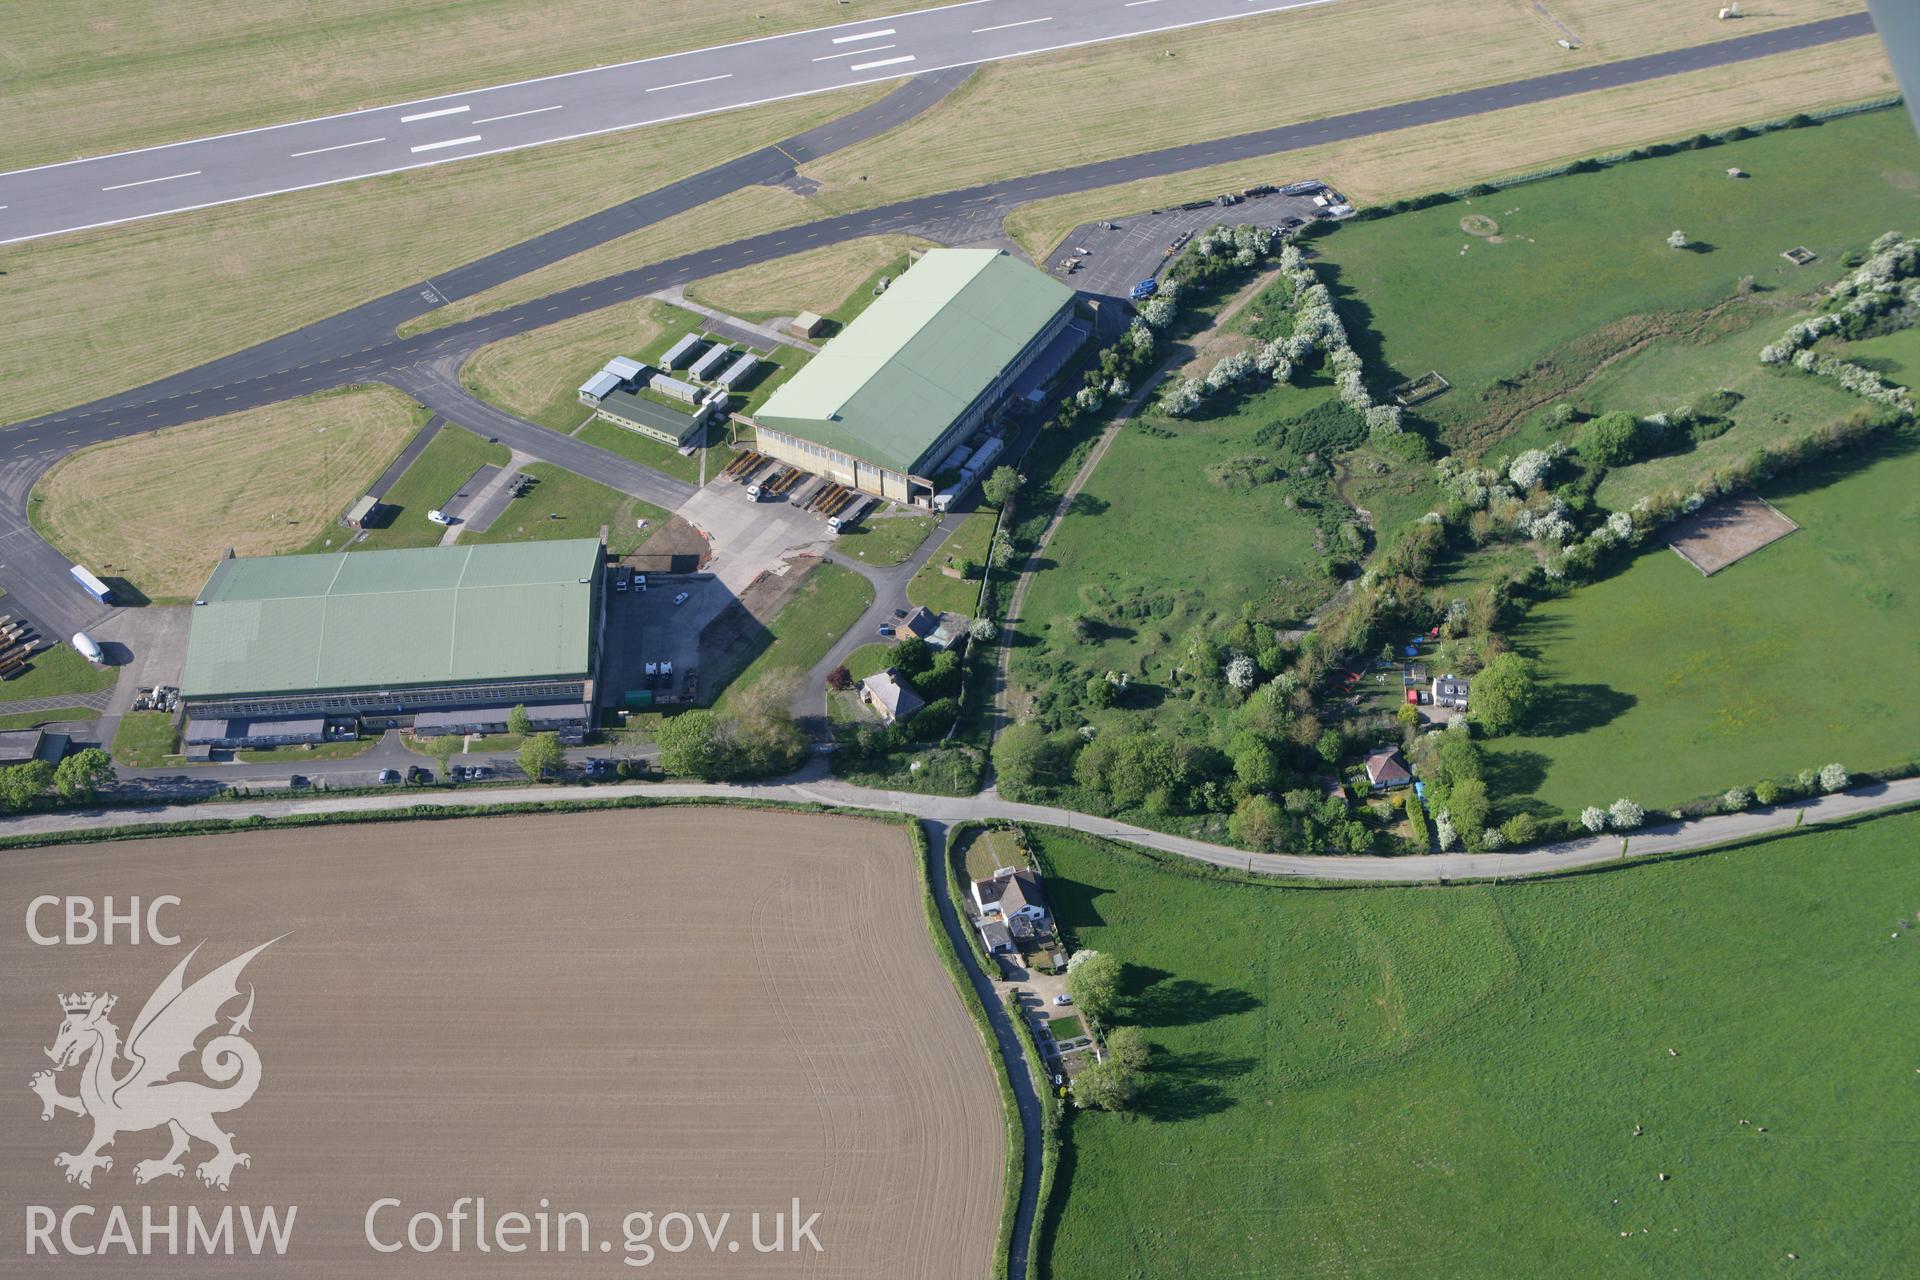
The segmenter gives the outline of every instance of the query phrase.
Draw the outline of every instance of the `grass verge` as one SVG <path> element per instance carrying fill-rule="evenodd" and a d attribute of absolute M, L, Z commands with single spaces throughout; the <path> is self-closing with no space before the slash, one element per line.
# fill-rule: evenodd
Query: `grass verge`
<path fill-rule="evenodd" d="M 685 287 L 687 297 L 708 307 L 757 323 L 793 317 L 806 310 L 830 319 L 844 307 L 856 304 L 878 274 L 904 270 L 909 249 L 928 246 L 931 242 L 913 236 L 885 235 L 859 238 L 701 280 Z"/>
<path fill-rule="evenodd" d="M 835 540 L 834 553 L 878 566 L 897 564 L 909 558 L 931 531 L 937 522 L 936 517 L 908 514 L 886 515 L 883 508 L 875 508 L 852 528 L 843 530 Z"/>
<path fill-rule="evenodd" d="M 794 677 L 802 676 L 823 658 L 836 641 L 849 630 L 874 600 L 874 587 L 857 572 L 835 565 L 819 564 L 810 571 L 806 580 L 767 627 L 768 644 L 739 672 L 714 675 L 714 686 L 723 690 L 714 706 L 724 711 L 735 690 L 746 688 L 777 672 Z"/>
<path fill-rule="evenodd" d="M 0 684 L 0 713 L 5 713 L 8 703 L 96 692 L 114 686 L 118 673 L 112 668 L 96 666 L 67 644 L 57 643 L 31 656 L 24 671 Z"/>
<path fill-rule="evenodd" d="M 907 595 L 910 602 L 940 612 L 972 617 L 978 613 L 981 587 L 981 567 L 988 563 L 991 542 L 998 512 L 990 509 L 969 513 L 941 547 L 915 574 L 908 584 Z M 948 576 L 943 570 L 949 567 L 959 571 L 965 564 L 972 564 L 973 570 L 958 578 Z"/>
<path fill-rule="evenodd" d="M 171 712 L 133 711 L 122 716 L 109 752 L 117 762 L 128 767 L 143 768 L 157 767 L 165 762 L 164 758 L 176 754 L 178 735 Z"/>
<path fill-rule="evenodd" d="M 98 718 L 101 714 L 98 710 L 87 707 L 74 706 L 54 708 L 38 712 L 26 713 L 0 714 L 0 731 L 26 730 L 57 722 L 90 721 Z"/>
<path fill-rule="evenodd" d="M 520 471 L 535 482 L 523 495 L 512 500 L 484 533 L 462 532 L 458 541 L 465 545 L 597 537 L 603 535 L 609 552 L 619 557 L 638 548 L 649 532 L 638 529 L 637 520 L 643 517 L 656 526 L 668 518 L 669 512 L 549 463 L 530 463 Z"/>
<path fill-rule="evenodd" d="M 391 488 L 382 503 L 387 512 L 382 525 L 367 531 L 347 549 L 358 551 L 438 546 L 447 529 L 427 519 L 428 511 L 443 507 L 482 465 L 505 466 L 510 460 L 510 451 L 450 422 L 444 425 Z M 330 549 L 317 542 L 308 551 Z"/>
<path fill-rule="evenodd" d="M 1003 1204 L 997 1231 L 995 1275 L 1005 1275 L 1024 1170 L 1022 1126 L 1016 1099 L 1006 1073 L 1007 1066 L 974 986 L 942 920 L 933 879 L 933 857 L 925 830 L 917 819 L 906 820 L 920 868 L 923 902 L 930 942 L 934 952 L 954 983 L 955 993 L 972 1017 L 994 1074 L 1002 1106 L 1006 1156 L 1003 1184 Z"/>
<path fill-rule="evenodd" d="M 64 554 L 104 576 L 122 578 L 156 604 L 188 603 L 229 548 L 241 556 L 276 555 L 351 534 L 333 522 L 372 482 L 429 415 L 405 396 L 382 385 L 314 395 L 195 424 L 94 445 L 62 459 L 36 486 L 30 507 L 34 527 Z"/>

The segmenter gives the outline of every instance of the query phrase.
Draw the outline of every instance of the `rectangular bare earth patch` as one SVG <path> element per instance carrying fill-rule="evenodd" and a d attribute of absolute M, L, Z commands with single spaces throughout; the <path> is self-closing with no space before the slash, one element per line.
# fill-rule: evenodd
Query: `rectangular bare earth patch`
<path fill-rule="evenodd" d="M 0 1276 L 611 1277 L 636 1273 L 627 1215 L 653 1214 L 652 1259 L 673 1276 L 977 1278 L 992 1269 L 1005 1159 L 999 1090 L 973 1021 L 930 945 L 915 854 L 900 825 L 833 816 L 694 807 L 323 827 L 10 851 L 0 863 L 0 1023 L 11 1080 L 0 1142 L 0 1194 L 16 1215 Z M 55 1155 L 85 1152 L 93 1124 L 62 1109 L 43 1122 L 28 1079 L 53 1069 L 58 1096 L 76 1097 L 95 1048 L 58 1067 L 64 994 L 113 992 L 118 1002 L 99 1019 L 124 1044 L 149 997 L 184 960 L 188 985 L 271 939 L 208 1015 L 157 1051 L 199 1090 L 241 1087 L 202 1069 L 202 1050 L 246 1014 L 246 1101 L 213 1117 L 248 1162 L 228 1169 L 230 1188 L 203 1185 L 196 1172 L 215 1150 L 195 1137 L 178 1174 L 163 1170 L 170 1114 L 194 1099 L 118 1096 L 137 1111 L 83 1187 L 66 1179 Z M 20 1206 L 43 1206 L 58 1221 L 85 1204 L 98 1212 L 73 1218 L 76 1244 L 99 1245 L 110 1205 L 124 1208 L 138 1242 L 146 1207 L 164 1224 L 171 1205 L 213 1221 L 229 1205 L 298 1210 L 285 1257 L 260 1260 L 160 1254 L 25 1257 Z M 40 896 L 112 901 L 115 916 L 171 894 L 157 921 L 180 945 L 132 944 L 122 923 L 112 945 L 38 945 L 28 936 L 28 904 Z M 584 1213 L 589 1245 L 539 1251 L 537 1228 L 517 1236 L 526 1253 L 476 1250 L 477 1204 L 465 1202 L 456 1253 L 449 1218 L 463 1197 L 485 1197 L 485 1216 Z M 824 1252 L 758 1253 L 750 1215 L 760 1213 L 763 1244 L 797 1198 Z M 732 1215 L 712 1251 L 698 1232 L 688 1252 L 674 1212 Z M 367 1239 L 369 1209 L 382 1246 L 406 1241 L 413 1214 L 434 1251 L 376 1252 Z M 64 934 L 60 901 L 34 914 L 41 934 Z"/>
<path fill-rule="evenodd" d="M 1764 499 L 1749 495 L 1718 502 L 1670 526 L 1666 541 L 1673 550 L 1707 577 L 1797 530 L 1799 526 Z"/>

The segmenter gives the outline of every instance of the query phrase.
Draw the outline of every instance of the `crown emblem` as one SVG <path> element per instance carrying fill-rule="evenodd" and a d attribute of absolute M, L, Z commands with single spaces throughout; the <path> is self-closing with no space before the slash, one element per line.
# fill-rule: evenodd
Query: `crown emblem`
<path fill-rule="evenodd" d="M 90 991 L 83 993 L 76 993 L 60 996 L 62 1010 L 70 1014 L 87 1012 L 91 1007 L 96 997 L 96 993 Z M 117 1002 L 117 997 L 108 995 L 101 1011 L 103 1015 L 111 1011 Z"/>

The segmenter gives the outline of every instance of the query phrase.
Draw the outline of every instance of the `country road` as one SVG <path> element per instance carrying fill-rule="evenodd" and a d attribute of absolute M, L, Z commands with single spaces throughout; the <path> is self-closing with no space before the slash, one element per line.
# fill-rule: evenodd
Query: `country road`
<path fill-rule="evenodd" d="M 1419 856 L 1344 856 L 1255 853 L 1059 808 L 1009 801 L 992 794 L 948 798 L 867 788 L 832 779 L 818 756 L 796 776 L 760 783 L 622 783 L 597 786 L 537 785 L 428 791 L 397 790 L 371 795 L 335 796 L 312 794 L 189 805 L 80 809 L 29 814 L 0 820 L 0 839 L 97 829 L 128 828 L 226 817 L 238 820 L 330 813 L 373 814 L 445 807 L 487 807 L 534 803 L 563 803 L 636 797 L 736 799 L 823 805 L 911 815 L 930 822 L 1015 821 L 1058 826 L 1132 844 L 1227 869 L 1277 877 L 1364 883 L 1408 883 L 1520 878 L 1625 862 L 1629 856 L 1661 855 L 1711 847 L 1821 823 L 1841 821 L 1920 803 L 1920 777 L 1874 784 L 1801 802 L 1648 827 L 1623 836 L 1608 834 L 1509 853 L 1448 853 Z"/>

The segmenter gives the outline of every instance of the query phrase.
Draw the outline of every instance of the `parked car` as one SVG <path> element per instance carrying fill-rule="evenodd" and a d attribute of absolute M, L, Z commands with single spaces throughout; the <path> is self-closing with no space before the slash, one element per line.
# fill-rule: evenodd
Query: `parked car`
<path fill-rule="evenodd" d="M 395 784 L 401 782 L 402 776 L 399 771 L 391 768 L 381 769 L 378 779 L 381 784 Z"/>
<path fill-rule="evenodd" d="M 878 634 L 883 637 L 891 637 L 895 635 L 895 628 L 890 624 L 881 624 L 878 628 Z"/>
<path fill-rule="evenodd" d="M 427 768 L 420 766 L 411 766 L 407 772 L 407 780 L 409 784 L 424 784 L 432 781 L 432 772 Z"/>
<path fill-rule="evenodd" d="M 676 606 L 683 605 L 689 597 L 689 593 L 685 591 L 680 591 L 674 598 L 672 603 Z"/>
<path fill-rule="evenodd" d="M 1157 279 L 1146 279 L 1135 284 L 1130 290 L 1129 296 L 1131 300 L 1140 301 L 1152 296 L 1158 291 Z"/>
<path fill-rule="evenodd" d="M 445 526 L 450 526 L 455 522 L 455 518 L 442 510 L 438 509 L 430 509 L 426 517 L 433 523 Z"/>
<path fill-rule="evenodd" d="M 468 767 L 468 777 L 475 779 L 483 779 L 493 776 L 493 769 L 489 766 L 477 765 Z"/>
<path fill-rule="evenodd" d="M 637 573 L 633 575 L 632 582 L 634 589 L 643 592 L 647 589 L 647 579 L 645 574 L 641 573 Z"/>
<path fill-rule="evenodd" d="M 1073 998 L 1069 993 L 1060 993 L 1054 997 L 1052 1003 L 1057 1006 L 1069 1006 L 1074 1003 Z"/>
<path fill-rule="evenodd" d="M 624 592 L 628 590 L 631 576 L 631 572 L 627 567 L 623 566 L 617 569 L 615 575 L 615 589 L 619 592 Z"/>
<path fill-rule="evenodd" d="M 309 786 L 309 780 L 305 775 L 293 774 L 289 780 L 289 787 L 295 789 L 300 789 Z"/>

